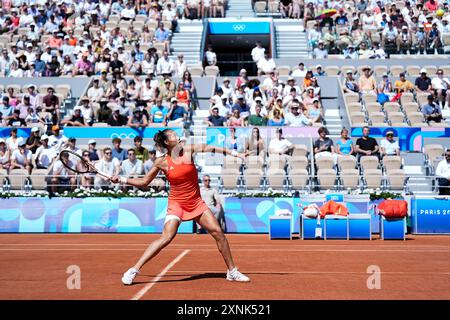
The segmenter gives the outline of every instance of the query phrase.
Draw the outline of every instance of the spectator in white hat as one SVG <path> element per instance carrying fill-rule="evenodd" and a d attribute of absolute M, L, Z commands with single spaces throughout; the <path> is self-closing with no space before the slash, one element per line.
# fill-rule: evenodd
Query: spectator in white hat
<path fill-rule="evenodd" d="M 50 147 L 48 143 L 49 139 L 48 135 L 44 134 L 43 134 L 40 139 L 40 140 L 42 144 L 37 149 L 35 153 L 35 165 L 37 169 L 48 169 L 50 165 L 53 161 L 56 158 L 57 154 L 54 149 Z"/>
<path fill-rule="evenodd" d="M 33 166 L 32 163 L 32 152 L 26 148 L 26 143 L 23 138 L 19 138 L 18 144 L 18 148 L 12 152 L 11 159 L 11 170 L 18 169 L 23 169 L 27 170 L 28 174 L 31 174 Z"/>
<path fill-rule="evenodd" d="M 421 68 L 423 69 L 420 69 L 420 75 L 415 81 L 415 88 L 418 93 L 432 93 L 432 85 L 431 80 L 427 75 L 427 71 L 425 68 Z"/>
<path fill-rule="evenodd" d="M 36 127 L 36 126 L 31 129 L 31 134 L 26 140 L 26 148 L 32 152 L 34 154 L 36 151 L 41 145 L 41 140 L 40 131 L 39 127 Z"/>

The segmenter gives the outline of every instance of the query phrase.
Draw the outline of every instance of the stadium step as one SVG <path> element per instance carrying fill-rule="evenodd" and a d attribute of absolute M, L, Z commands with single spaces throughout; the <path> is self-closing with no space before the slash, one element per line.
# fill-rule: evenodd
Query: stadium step
<path fill-rule="evenodd" d="M 171 42 L 171 58 L 176 59 L 178 54 L 184 54 L 184 59 L 188 65 L 198 64 L 200 57 L 202 39 L 203 31 L 204 26 L 202 21 L 180 20 L 179 19 L 177 31 L 173 35 Z"/>
<path fill-rule="evenodd" d="M 307 39 L 305 34 L 300 24 L 295 20 L 291 20 L 275 19 L 274 22 L 275 34 L 275 38 L 276 52 L 277 58 L 296 58 L 300 59 L 308 57 L 308 48 Z"/>
<path fill-rule="evenodd" d="M 225 14 L 226 17 L 253 17 L 256 15 L 255 14 L 252 7 L 252 1 L 250 0 L 229 0 L 228 3 Z"/>

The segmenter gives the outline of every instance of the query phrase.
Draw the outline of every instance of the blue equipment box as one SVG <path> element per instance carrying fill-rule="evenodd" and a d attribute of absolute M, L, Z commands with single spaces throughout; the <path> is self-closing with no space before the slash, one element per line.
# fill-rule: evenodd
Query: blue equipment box
<path fill-rule="evenodd" d="M 406 218 L 390 219 L 386 219 L 383 215 L 381 218 L 381 239 L 386 240 L 405 240 L 406 226 Z"/>
<path fill-rule="evenodd" d="M 371 240 L 371 214 L 350 214 L 348 217 L 349 239 L 366 239 Z"/>
<path fill-rule="evenodd" d="M 274 239 L 292 239 L 292 216 L 271 216 L 269 219 L 269 236 L 271 240 Z"/>
<path fill-rule="evenodd" d="M 348 219 L 346 216 L 334 215 L 327 215 L 324 220 L 325 230 L 325 240 L 332 239 L 343 239 L 348 240 Z"/>
<path fill-rule="evenodd" d="M 316 228 L 318 227 L 323 229 L 323 220 L 320 226 L 317 225 L 317 218 L 309 218 L 303 215 L 301 215 L 300 224 L 301 236 L 303 240 L 308 239 L 316 239 Z M 322 231 L 320 239 L 321 238 L 323 238 L 323 233 Z"/>

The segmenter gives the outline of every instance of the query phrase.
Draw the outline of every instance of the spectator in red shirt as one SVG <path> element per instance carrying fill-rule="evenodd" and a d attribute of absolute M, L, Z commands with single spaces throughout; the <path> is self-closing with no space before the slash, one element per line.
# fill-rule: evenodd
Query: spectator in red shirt
<path fill-rule="evenodd" d="M 43 110 L 44 112 L 48 112 L 52 114 L 52 120 L 54 124 L 59 123 L 60 113 L 60 103 L 59 99 L 54 93 L 54 88 L 50 86 L 47 90 L 47 95 L 43 97 Z"/>
<path fill-rule="evenodd" d="M 430 0 L 425 3 L 425 6 L 429 11 L 434 12 L 437 10 L 439 5 L 437 1 L 433 0 Z"/>

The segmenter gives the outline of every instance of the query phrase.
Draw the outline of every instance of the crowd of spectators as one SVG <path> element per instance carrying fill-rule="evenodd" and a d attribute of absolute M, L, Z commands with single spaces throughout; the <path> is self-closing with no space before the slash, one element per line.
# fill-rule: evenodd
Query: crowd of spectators
<path fill-rule="evenodd" d="M 356 59 L 361 58 L 382 59 L 391 54 L 444 54 L 444 45 L 450 45 L 447 39 L 450 34 L 449 18 L 450 19 L 448 2 L 440 0 L 416 1 L 395 1 L 369 0 L 339 1 L 315 0 L 297 1 L 281 1 L 281 11 L 286 17 L 303 19 L 308 35 L 308 41 L 314 57 L 324 58 L 329 54 L 343 54 L 346 59 Z M 335 10 L 336 14 L 332 15 L 322 13 L 329 10 Z M 322 52 L 317 55 L 316 48 L 321 48 Z M 319 47 L 322 40 L 323 46 Z"/>
<path fill-rule="evenodd" d="M 101 150 L 97 150 L 97 142 L 93 139 L 89 140 L 87 145 L 80 149 L 77 145 L 77 139 L 73 137 L 66 137 L 60 127 L 56 125 L 52 127 L 52 134 L 43 133 L 36 127 L 32 128 L 30 137 L 26 138 L 18 137 L 17 128 L 12 129 L 7 139 L 0 138 L 0 169 L 9 175 L 18 169 L 25 170 L 28 175 L 32 175 L 35 169 L 45 170 L 47 177 L 47 182 L 51 192 L 56 192 L 63 187 L 73 188 L 80 186 L 87 188 L 109 188 L 113 185 L 107 180 L 100 176 L 88 173 L 78 176 L 64 166 L 57 156 L 61 150 L 69 150 L 85 158 L 94 164 L 95 168 L 100 171 L 112 175 L 120 174 L 130 177 L 142 176 L 150 170 L 156 157 L 156 150 L 150 150 L 143 146 L 143 140 L 140 136 L 133 138 L 134 145 L 127 148 L 121 147 L 121 138 L 113 138 L 111 146 L 102 146 Z M 160 190 L 165 187 L 165 181 L 157 178 L 151 186 Z M 76 168 L 80 164 L 75 157 L 70 163 Z"/>
<path fill-rule="evenodd" d="M 320 98 L 320 87 L 317 80 L 312 71 L 305 71 L 304 77 L 300 84 L 294 76 L 290 76 L 283 82 L 275 71 L 270 71 L 265 79 L 261 81 L 257 79 L 248 80 L 246 69 L 242 69 L 233 84 L 230 78 L 224 78 L 221 84 L 219 83 L 214 96 L 210 100 L 210 114 L 205 121 L 209 126 L 227 126 L 231 127 L 250 126 L 294 126 L 298 127 L 319 126 L 323 123 L 324 112 Z"/>
<path fill-rule="evenodd" d="M 426 122 L 434 121 L 438 123 L 445 120 L 442 114 L 442 109 L 446 109 L 450 108 L 450 80 L 444 74 L 443 69 L 438 68 L 433 79 L 429 77 L 425 68 L 420 69 L 420 76 L 415 79 L 414 83 L 406 79 L 405 73 L 399 73 L 399 79 L 394 82 L 390 79 L 389 74 L 384 73 L 381 80 L 377 82 L 371 71 L 371 67 L 367 66 L 362 69 L 363 72 L 357 81 L 354 77 L 353 71 L 348 70 L 344 80 L 344 92 L 351 92 L 361 94 L 377 94 L 377 101 L 382 105 L 387 102 L 399 102 L 403 93 L 423 94 L 427 94 L 427 103 L 420 106 Z"/>

